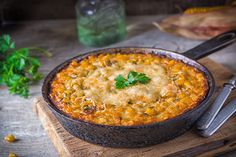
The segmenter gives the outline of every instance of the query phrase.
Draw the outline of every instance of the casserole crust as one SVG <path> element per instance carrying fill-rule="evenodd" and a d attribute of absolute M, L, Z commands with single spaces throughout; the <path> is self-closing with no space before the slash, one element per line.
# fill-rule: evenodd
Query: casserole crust
<path fill-rule="evenodd" d="M 50 94 L 50 99 L 53 101 L 57 108 L 73 118 L 91 122 L 98 124 L 123 126 L 140 125 L 163 121 L 167 119 L 173 118 L 193 108 L 201 102 L 206 96 L 208 89 L 208 84 L 204 74 L 197 69 L 178 60 L 174 60 L 166 57 L 149 54 L 136 53 L 126 54 L 121 53 L 105 54 L 91 55 L 79 62 L 75 60 L 57 74 L 51 83 Z M 151 79 L 149 83 L 133 85 L 123 89 L 116 89 L 115 83 L 114 79 L 119 75 L 127 76 L 130 71 L 135 71 L 139 73 L 144 73 Z"/>

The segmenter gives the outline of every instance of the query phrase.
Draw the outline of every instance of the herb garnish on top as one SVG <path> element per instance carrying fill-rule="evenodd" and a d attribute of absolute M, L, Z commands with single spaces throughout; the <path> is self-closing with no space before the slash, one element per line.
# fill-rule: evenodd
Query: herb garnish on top
<path fill-rule="evenodd" d="M 147 75 L 143 73 L 139 73 L 134 71 L 130 71 L 127 76 L 127 79 L 122 76 L 121 74 L 116 77 L 115 80 L 115 85 L 117 89 L 125 89 L 123 88 L 130 86 L 138 84 L 136 83 L 147 84 L 151 79 L 147 76 L 145 76 Z"/>

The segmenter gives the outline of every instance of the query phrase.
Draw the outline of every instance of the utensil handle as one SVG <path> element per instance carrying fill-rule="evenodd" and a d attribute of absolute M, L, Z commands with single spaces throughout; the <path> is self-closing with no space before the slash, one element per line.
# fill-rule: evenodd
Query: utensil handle
<path fill-rule="evenodd" d="M 231 44 L 236 41 L 236 30 L 232 30 L 221 34 L 217 36 L 212 38 L 213 39 L 208 40 L 197 46 L 183 53 L 183 55 L 184 55 L 190 58 L 195 59 L 197 60 L 217 51 Z"/>
<path fill-rule="evenodd" d="M 220 110 L 228 97 L 230 94 L 233 88 L 231 85 L 226 84 L 221 92 L 217 97 L 215 101 L 210 107 L 198 121 L 197 124 L 197 128 L 201 130 L 204 130 L 208 128 Z"/>
<path fill-rule="evenodd" d="M 233 100 L 222 109 L 216 117 L 211 124 L 206 130 L 202 130 L 200 133 L 202 136 L 207 137 L 211 136 L 212 135 L 227 121 L 236 111 L 236 99 Z"/>

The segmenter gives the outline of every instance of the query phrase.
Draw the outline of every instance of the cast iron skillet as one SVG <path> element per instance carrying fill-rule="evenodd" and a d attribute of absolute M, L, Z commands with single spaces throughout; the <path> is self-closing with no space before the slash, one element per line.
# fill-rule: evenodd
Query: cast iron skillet
<path fill-rule="evenodd" d="M 203 113 L 207 109 L 209 100 L 214 92 L 215 84 L 214 80 L 210 72 L 202 65 L 193 59 L 199 59 L 216 51 L 236 41 L 236 30 L 233 31 L 227 32 L 215 37 L 184 53 L 180 54 L 167 50 L 160 49 L 156 48 L 136 48 L 132 47 L 128 48 L 113 48 L 93 51 L 82 55 L 80 55 L 66 61 L 58 66 L 49 73 L 45 79 L 42 89 L 42 94 L 50 109 L 54 114 L 64 128 L 71 134 L 81 139 L 91 143 L 98 144 L 103 146 L 116 147 L 131 148 L 148 146 L 160 143 L 174 138 L 184 133 L 192 127 L 194 123 Z M 51 82 L 56 74 L 61 70 L 67 66 L 72 60 L 77 60 L 79 61 L 88 56 L 93 54 L 94 55 L 98 54 L 103 52 L 108 53 L 137 53 L 135 52 L 149 53 L 157 55 L 166 56 L 174 59 L 183 61 L 183 62 L 195 67 L 204 73 L 208 81 L 209 87 L 208 93 L 203 101 L 198 105 L 194 108 L 174 118 L 167 120 L 161 122 L 143 125 L 135 126 L 114 126 L 95 124 L 88 122 L 82 120 L 74 119 L 70 117 L 58 109 L 56 107 L 52 101 L 49 96 L 50 90 L 50 86 Z"/>

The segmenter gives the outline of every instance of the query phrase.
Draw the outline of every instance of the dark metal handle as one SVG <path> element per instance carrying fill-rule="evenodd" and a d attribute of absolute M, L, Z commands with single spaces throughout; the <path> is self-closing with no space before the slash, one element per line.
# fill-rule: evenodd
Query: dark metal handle
<path fill-rule="evenodd" d="M 217 51 L 231 44 L 236 41 L 236 30 L 231 30 L 233 31 L 226 32 L 217 36 L 212 38 L 213 39 L 208 40 L 197 46 L 183 53 L 183 55 L 184 55 L 190 58 L 195 59 L 197 60 Z"/>

